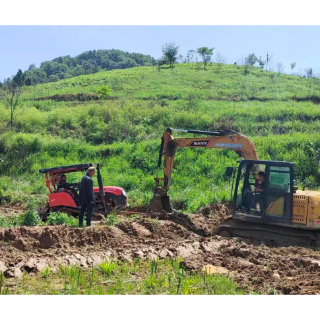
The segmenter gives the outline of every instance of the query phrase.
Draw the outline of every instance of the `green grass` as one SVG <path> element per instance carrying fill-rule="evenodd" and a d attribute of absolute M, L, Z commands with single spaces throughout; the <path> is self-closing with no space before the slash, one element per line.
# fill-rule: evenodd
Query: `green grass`
<path fill-rule="evenodd" d="M 104 184 L 121 186 L 126 189 L 132 206 L 146 206 L 152 196 L 160 140 L 163 130 L 168 127 L 214 131 L 220 128 L 230 128 L 249 136 L 256 146 L 259 158 L 269 160 L 292 161 L 296 163 L 295 171 L 298 184 L 316 188 L 320 185 L 317 155 L 320 149 L 318 134 L 320 127 L 320 108 L 316 102 L 320 95 L 320 80 L 263 72 L 258 68 L 251 68 L 246 76 L 241 66 L 227 65 L 220 67 L 215 64 L 209 65 L 207 71 L 199 70 L 195 64 L 182 64 L 172 69 L 164 68 L 159 72 L 157 68 L 145 67 L 101 72 L 94 75 L 83 76 L 25 88 L 21 104 L 16 113 L 13 128 L 8 127 L 10 112 L 0 104 L 0 123 L 0 191 L 6 203 L 21 203 L 33 196 L 39 199 L 47 193 L 43 174 L 36 173 L 41 168 L 85 162 L 100 163 Z M 235 165 L 238 158 L 231 150 L 203 150 L 179 149 L 176 156 L 170 195 L 173 203 L 191 212 L 206 204 L 225 201 L 230 195 L 230 184 L 223 176 L 226 166 Z M 105 85 L 112 89 L 110 98 L 93 101 L 68 101 L 36 100 L 40 98 L 68 94 L 74 95 L 95 93 Z M 75 182 L 82 178 L 81 173 L 68 176 L 68 181 Z M 175 135 L 179 137 L 191 135 Z"/>
<path fill-rule="evenodd" d="M 131 263 L 118 261 L 104 261 L 98 266 L 85 269 L 74 266 L 60 266 L 58 271 L 54 272 L 48 267 L 42 270 L 36 277 L 31 277 L 25 272 L 20 280 L 6 279 L 0 274 L 0 288 L 3 294 L 24 294 L 77 295 L 81 294 L 92 295 L 102 294 L 105 295 L 119 295 L 128 294 L 133 295 L 137 294 L 141 295 L 156 295 L 160 294 L 171 295 L 236 295 L 249 293 L 238 288 L 231 278 L 219 275 L 209 275 L 199 272 L 190 274 L 180 267 L 180 259 L 171 259 L 147 261 L 137 259 Z"/>
<path fill-rule="evenodd" d="M 53 225 L 59 225 L 78 226 L 78 219 L 68 215 L 67 213 L 59 212 L 51 212 L 46 222 L 47 223 L 42 222 L 40 217 L 38 213 L 34 208 L 34 204 L 31 200 L 28 204 L 25 212 L 17 214 L 16 213 L 8 214 L 4 214 L 0 212 L 0 227 L 5 228 L 13 228 L 23 226 L 30 226 Z M 115 223 L 111 225 L 114 225 L 118 219 L 114 216 Z"/>

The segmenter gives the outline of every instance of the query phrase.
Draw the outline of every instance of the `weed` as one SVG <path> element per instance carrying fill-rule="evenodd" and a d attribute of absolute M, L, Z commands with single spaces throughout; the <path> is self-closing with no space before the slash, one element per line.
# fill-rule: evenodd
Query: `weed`
<path fill-rule="evenodd" d="M 114 226 L 120 222 L 115 212 L 113 212 L 109 214 L 106 221 L 106 224 L 110 226 Z"/>
<path fill-rule="evenodd" d="M 56 212 L 52 212 L 48 217 L 47 222 L 45 222 L 49 225 L 63 225 L 63 224 L 71 226 L 77 226 L 78 224 L 78 220 L 71 216 L 67 216 L 69 215 L 65 213 Z"/>
<path fill-rule="evenodd" d="M 101 270 L 102 274 L 103 274 L 109 277 L 110 276 L 114 273 L 118 266 L 117 263 L 111 260 L 107 261 L 104 261 L 97 267 L 100 272 Z"/>
<path fill-rule="evenodd" d="M 1 270 L 0 272 L 0 295 L 4 295 L 8 294 L 8 289 L 5 285 L 5 277 L 3 273 L 2 272 Z"/>
<path fill-rule="evenodd" d="M 51 270 L 49 266 L 47 266 L 41 270 L 40 273 L 42 278 L 48 278 L 50 274 Z"/>
<path fill-rule="evenodd" d="M 277 295 L 277 290 L 274 288 L 269 288 L 268 291 L 268 295 Z"/>

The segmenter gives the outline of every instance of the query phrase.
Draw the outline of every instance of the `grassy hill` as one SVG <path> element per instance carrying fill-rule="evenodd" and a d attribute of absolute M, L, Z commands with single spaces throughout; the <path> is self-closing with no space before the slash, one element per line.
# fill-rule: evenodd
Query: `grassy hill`
<path fill-rule="evenodd" d="M 211 64 L 205 72 L 198 64 L 182 64 L 171 68 L 143 67 L 109 71 L 24 88 L 21 105 L 16 111 L 13 128 L 9 127 L 10 112 L 0 103 L 0 170 L 1 176 L 0 191 L 7 201 L 18 202 L 33 194 L 46 194 L 44 176 L 36 172 L 41 168 L 89 161 L 101 164 L 104 184 L 122 186 L 127 190 L 132 206 L 146 205 L 152 197 L 159 145 L 162 132 L 166 127 L 205 130 L 227 128 L 235 130 L 249 136 L 255 144 L 260 158 L 266 159 L 292 161 L 296 163 L 296 176 L 300 183 L 314 188 L 320 184 L 317 155 L 320 148 L 319 131 L 320 107 L 320 79 L 302 78 L 261 71 L 253 66 L 246 75 L 242 66 Z M 225 166 L 234 165 L 239 156 L 229 150 L 179 149 L 177 154 L 170 193 L 173 202 L 188 211 L 193 211 L 206 204 L 230 198 L 230 183 L 224 179 Z M 111 95 L 105 98 L 100 94 L 105 86 L 111 89 Z"/>

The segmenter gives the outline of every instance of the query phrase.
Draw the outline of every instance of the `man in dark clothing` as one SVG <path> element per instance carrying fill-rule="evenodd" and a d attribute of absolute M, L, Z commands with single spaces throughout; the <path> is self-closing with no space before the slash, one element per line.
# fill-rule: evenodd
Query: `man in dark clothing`
<path fill-rule="evenodd" d="M 95 173 L 95 167 L 89 167 L 86 174 L 82 179 L 81 184 L 79 198 L 80 196 L 81 207 L 79 217 L 79 227 L 83 227 L 83 224 L 84 212 L 87 211 L 86 220 L 86 226 L 91 226 L 91 221 L 92 213 L 95 201 L 94 202 L 94 197 L 93 186 L 92 177 Z"/>
<path fill-rule="evenodd" d="M 74 188 L 77 188 L 79 185 L 79 183 L 68 183 L 66 180 L 66 175 L 64 174 L 62 174 L 60 178 L 60 180 L 57 186 L 57 190 L 61 192 L 66 192 L 70 193 L 73 197 L 77 205 L 79 205 L 79 196 L 77 192 L 76 192 Z"/>

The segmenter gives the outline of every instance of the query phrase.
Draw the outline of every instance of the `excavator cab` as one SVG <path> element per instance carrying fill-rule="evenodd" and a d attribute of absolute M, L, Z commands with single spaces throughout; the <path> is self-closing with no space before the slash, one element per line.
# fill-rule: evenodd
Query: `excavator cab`
<path fill-rule="evenodd" d="M 292 219 L 293 195 L 294 191 L 293 184 L 293 163 L 289 162 L 250 160 L 241 160 L 234 177 L 235 179 L 235 187 L 233 195 L 233 215 L 240 219 L 248 221 L 268 223 L 269 222 L 290 222 Z M 263 183 L 259 179 L 258 174 L 264 176 Z M 263 185 L 263 188 L 258 187 Z"/>

